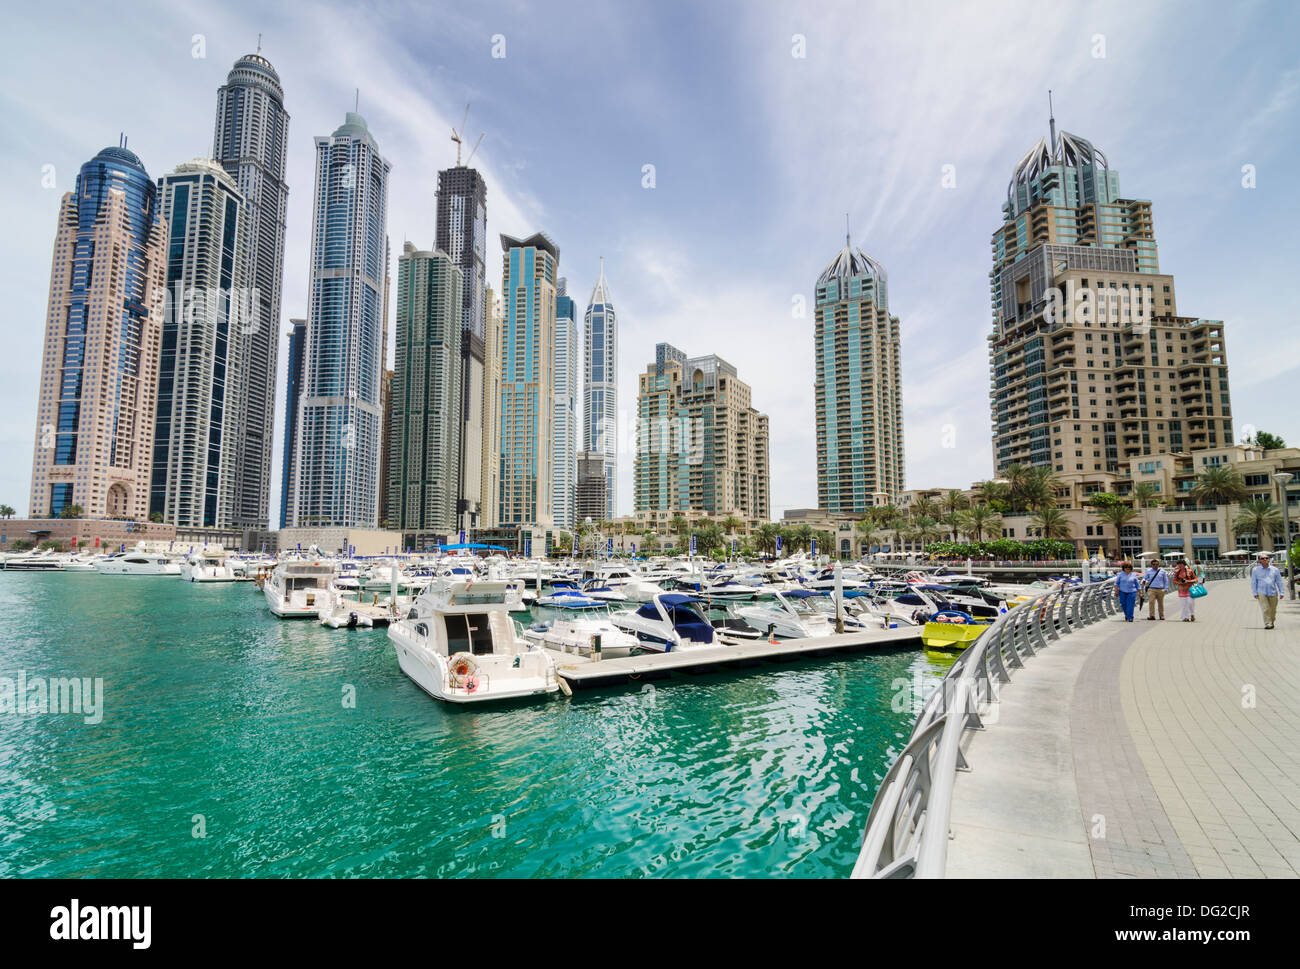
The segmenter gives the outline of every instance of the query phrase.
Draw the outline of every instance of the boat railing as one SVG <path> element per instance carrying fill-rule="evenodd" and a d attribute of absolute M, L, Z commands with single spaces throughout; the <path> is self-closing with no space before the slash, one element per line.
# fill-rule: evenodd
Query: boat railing
<path fill-rule="evenodd" d="M 958 658 L 936 689 L 925 699 L 909 740 L 881 782 L 868 816 L 864 839 L 852 878 L 936 878 L 944 875 L 949 837 L 953 790 L 957 772 L 969 770 L 962 746 L 966 730 L 983 729 L 983 720 L 998 701 L 1001 686 L 1011 681 L 1012 671 L 1023 668 L 1026 660 L 1067 634 L 1118 612 L 1113 579 L 1048 591 L 999 616 Z"/>

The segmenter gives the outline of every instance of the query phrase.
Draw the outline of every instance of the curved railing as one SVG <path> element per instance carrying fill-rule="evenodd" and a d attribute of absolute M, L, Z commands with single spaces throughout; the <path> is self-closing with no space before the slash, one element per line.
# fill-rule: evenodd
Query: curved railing
<path fill-rule="evenodd" d="M 1024 661 L 1066 634 L 1116 613 L 1113 579 L 1047 592 L 999 616 L 977 640 L 964 650 L 923 706 L 909 740 L 880 785 L 868 816 L 865 838 L 851 877 L 858 878 L 942 877 L 945 871 L 955 773 L 968 768 L 961 746 L 966 729 L 979 729 L 1002 684 L 1010 682 L 1012 670 L 1024 667 Z"/>

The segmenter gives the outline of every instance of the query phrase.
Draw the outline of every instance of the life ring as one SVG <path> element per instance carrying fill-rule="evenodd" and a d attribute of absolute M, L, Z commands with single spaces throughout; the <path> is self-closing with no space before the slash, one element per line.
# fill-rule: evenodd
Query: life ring
<path fill-rule="evenodd" d="M 450 685 L 453 689 L 464 687 L 471 692 L 478 687 L 478 667 L 470 653 L 458 653 L 451 657 L 448 664 Z M 473 688 L 468 687 L 472 681 Z"/>

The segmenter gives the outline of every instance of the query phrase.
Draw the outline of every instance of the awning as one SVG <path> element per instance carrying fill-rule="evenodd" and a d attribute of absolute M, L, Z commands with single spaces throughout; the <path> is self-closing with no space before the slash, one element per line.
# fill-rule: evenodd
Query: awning
<path fill-rule="evenodd" d="M 1206 547 L 1217 548 L 1219 543 L 1217 536 L 1210 536 L 1208 537 L 1192 537 L 1193 547 Z"/>
<path fill-rule="evenodd" d="M 1170 537 L 1158 537 L 1158 546 L 1163 549 L 1174 548 L 1180 549 L 1184 547 L 1184 539 L 1179 536 L 1174 536 Z"/>

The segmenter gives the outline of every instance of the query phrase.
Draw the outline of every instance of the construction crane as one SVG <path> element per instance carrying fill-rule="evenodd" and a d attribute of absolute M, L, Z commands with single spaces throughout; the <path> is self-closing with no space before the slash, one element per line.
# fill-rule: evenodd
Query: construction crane
<path fill-rule="evenodd" d="M 461 157 L 465 128 L 470 106 L 468 102 L 459 130 L 453 127 L 450 139 L 457 144 L 457 156 L 456 167 L 462 167 Z M 486 133 L 481 133 L 473 149 L 463 163 L 467 166 L 472 159 L 484 137 Z"/>

